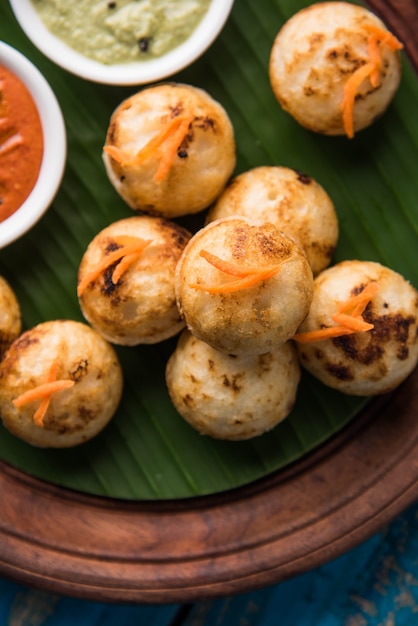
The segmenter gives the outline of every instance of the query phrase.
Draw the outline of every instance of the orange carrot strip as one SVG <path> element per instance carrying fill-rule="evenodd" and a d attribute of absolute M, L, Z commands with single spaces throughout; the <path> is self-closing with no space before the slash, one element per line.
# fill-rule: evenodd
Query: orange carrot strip
<path fill-rule="evenodd" d="M 355 331 L 365 331 L 370 330 L 375 326 L 366 322 L 360 317 L 347 314 L 343 313 L 338 313 L 332 316 L 332 318 L 336 323 Z"/>
<path fill-rule="evenodd" d="M 58 363 L 55 360 L 52 364 L 48 373 L 47 381 L 48 383 L 52 382 L 56 380 L 56 375 Z M 18 398 L 13 401 L 13 404 L 18 408 L 19 408 L 19 404 L 22 400 L 23 397 L 23 403 L 20 405 L 23 406 L 26 402 L 24 401 L 25 395 L 29 394 L 27 392 L 23 393 L 25 394 L 21 394 Z M 29 392 L 32 393 L 33 389 Z M 43 399 L 47 399 L 48 395 L 46 398 Z"/>
<path fill-rule="evenodd" d="M 60 391 L 71 388 L 76 383 L 72 380 L 53 380 L 39 385 L 34 388 L 23 393 L 14 400 L 13 401 L 14 406 L 20 408 L 33 401 L 41 399 L 40 405 L 33 415 L 34 422 L 38 426 L 43 427 L 43 420 L 50 403 L 51 395 Z"/>
<path fill-rule="evenodd" d="M 105 145 L 103 149 L 110 157 L 122 165 L 122 166 L 127 165 L 132 161 L 132 157 L 122 150 L 116 146 L 112 145 Z"/>
<path fill-rule="evenodd" d="M 339 325 L 312 331 L 308 331 L 304 333 L 297 333 L 291 338 L 300 343 L 307 343 L 321 341 L 325 339 L 334 338 L 345 335 L 368 331 L 374 328 L 373 324 L 370 324 L 359 318 L 341 313 L 333 316 L 332 319 Z"/>
<path fill-rule="evenodd" d="M 362 82 L 368 77 L 373 88 L 377 88 L 380 83 L 380 71 L 382 60 L 379 44 L 387 45 L 391 50 L 399 50 L 403 48 L 403 44 L 391 33 L 373 25 L 364 25 L 365 30 L 370 33 L 368 44 L 368 48 L 369 62 L 357 69 L 348 80 L 344 88 L 342 106 L 343 124 L 346 135 L 351 139 L 354 135 L 354 129 L 353 116 L 355 99 L 359 88 Z"/>
<path fill-rule="evenodd" d="M 258 274 L 262 271 L 266 271 L 272 269 L 276 269 L 278 266 L 262 268 L 258 267 L 240 267 L 234 263 L 224 260 L 217 256 L 205 250 L 201 250 L 199 254 L 212 265 L 217 269 L 225 273 L 235 276 L 242 277 L 246 277 L 251 274 Z"/>
<path fill-rule="evenodd" d="M 382 60 L 379 44 L 387 45 L 391 50 L 399 50 L 403 48 L 402 43 L 394 36 L 389 32 L 377 27 L 369 26 L 364 27 L 370 34 L 368 44 L 368 51 L 371 63 L 374 63 L 375 67 L 370 77 L 371 86 L 375 88 L 379 86 L 380 82 L 380 71 Z"/>
<path fill-rule="evenodd" d="M 47 382 L 25 392 L 24 392 L 13 401 L 14 406 L 19 408 L 30 402 L 47 397 L 56 392 L 65 389 L 72 387 L 74 385 L 74 381 L 70 380 L 55 380 L 57 381 Z"/>
<path fill-rule="evenodd" d="M 353 115 L 355 99 L 359 88 L 363 81 L 373 73 L 374 69 L 374 63 L 368 62 L 356 70 L 347 81 L 344 87 L 344 91 L 342 105 L 343 124 L 346 135 L 350 138 L 354 138 L 354 126 Z"/>
<path fill-rule="evenodd" d="M 293 335 L 292 339 L 299 343 L 309 343 L 337 337 L 350 334 L 354 334 L 356 331 L 353 330 L 344 326 L 332 326 L 316 330 L 304 332 Z"/>
<path fill-rule="evenodd" d="M 293 339 L 302 343 L 306 343 L 358 332 L 364 332 L 373 329 L 374 325 L 366 322 L 360 317 L 373 296 L 379 291 L 379 284 L 374 281 L 367 284 L 363 291 L 343 302 L 338 306 L 337 313 L 332 316 L 333 320 L 338 326 L 293 335 Z"/>
<path fill-rule="evenodd" d="M 190 287 L 208 292 L 209 293 L 228 293 L 233 292 L 251 287 L 260 282 L 268 279 L 277 273 L 280 268 L 279 264 L 277 267 L 272 268 L 262 271 L 260 271 L 256 274 L 250 274 L 237 280 L 225 283 L 221 285 L 206 285 L 195 283 L 189 284 Z"/>
<path fill-rule="evenodd" d="M 103 149 L 111 157 L 122 165 L 138 165 L 148 158 L 167 138 L 172 133 L 177 129 L 183 118 L 177 117 L 172 120 L 159 132 L 155 135 L 139 150 L 135 156 L 131 156 L 116 146 L 112 145 L 105 145 Z"/>
<path fill-rule="evenodd" d="M 379 290 L 379 286 L 377 282 L 374 281 L 367 284 L 365 288 L 359 293 L 351 297 L 347 300 L 339 304 L 337 311 L 339 313 L 349 313 L 353 316 L 358 316 L 362 314 L 367 305 L 374 296 Z"/>
<path fill-rule="evenodd" d="M 177 129 L 166 143 L 163 154 L 156 173 L 154 177 L 155 182 L 159 183 L 167 176 L 179 147 L 182 143 L 188 131 L 190 125 L 194 118 L 194 116 L 190 116 L 183 119 Z"/>
<path fill-rule="evenodd" d="M 45 415 L 47 411 L 51 400 L 51 396 L 47 396 L 41 400 L 41 402 L 38 408 L 33 415 L 33 419 L 36 425 L 43 428 L 43 423 Z M 51 366 L 47 378 L 47 382 L 52 382 L 56 380 L 57 374 L 58 362 L 54 361 Z"/>
<path fill-rule="evenodd" d="M 289 258 L 277 265 L 263 268 L 257 267 L 243 267 L 242 269 L 234 263 L 224 260 L 217 256 L 205 250 L 201 250 L 199 254 L 217 269 L 227 274 L 234 276 L 238 276 L 239 280 L 224 283 L 220 285 L 206 285 L 198 283 L 193 283 L 189 284 L 190 287 L 212 293 L 217 293 L 232 292 L 251 287 L 261 281 L 266 280 L 276 274 L 283 264 L 291 260 Z"/>
<path fill-rule="evenodd" d="M 111 145 L 105 145 L 103 149 L 112 158 L 122 165 L 138 165 L 140 164 L 165 144 L 161 159 L 154 178 L 155 182 L 159 183 L 166 177 L 172 165 L 176 153 L 183 140 L 195 116 L 191 115 L 186 117 L 182 116 L 178 116 L 167 123 L 162 130 L 152 137 L 138 152 L 134 157 L 132 157 L 115 146 Z"/>
<path fill-rule="evenodd" d="M 123 256 L 134 251 L 130 246 L 126 246 L 113 251 L 105 257 L 96 266 L 93 270 L 85 275 L 79 283 L 77 289 L 77 293 L 80 297 L 84 291 L 89 284 L 95 280 L 109 267 L 113 264 L 120 260 Z"/>
<path fill-rule="evenodd" d="M 403 44 L 391 33 L 377 26 L 368 24 L 363 26 L 364 29 L 373 34 L 377 36 L 379 40 L 393 50 L 399 50 L 403 49 Z"/>
<path fill-rule="evenodd" d="M 141 163 L 160 147 L 166 140 L 171 135 L 177 131 L 184 119 L 184 118 L 180 116 L 171 120 L 139 150 L 134 160 L 136 165 Z"/>
<path fill-rule="evenodd" d="M 102 259 L 91 272 L 87 273 L 80 281 L 78 285 L 77 293 L 80 297 L 89 284 L 98 278 L 102 272 L 115 263 L 119 261 L 124 257 L 134 254 L 139 256 L 147 245 L 150 243 L 150 240 L 144 240 L 140 238 L 125 236 L 118 236 L 115 240 L 117 244 L 122 243 L 121 247 L 113 251 Z M 127 267 L 120 273 L 118 280 Z M 112 277 L 113 282 L 117 283 L 117 280 L 115 281 Z M 125 241 L 127 245 L 123 245 Z M 131 262 L 135 259 L 131 259 Z"/>
<path fill-rule="evenodd" d="M 112 238 L 117 245 L 122 246 L 130 246 L 137 245 L 141 242 L 145 242 L 149 243 L 150 240 L 145 240 L 141 238 L 136 236 L 119 234 L 120 235 L 116 235 Z"/>
<path fill-rule="evenodd" d="M 40 400 L 41 402 L 38 408 L 33 415 L 33 419 L 36 425 L 43 427 L 43 421 L 51 400 L 51 395 L 65 389 L 71 388 L 75 383 L 74 381 L 70 380 L 56 380 L 45 384 L 50 386 L 48 395 Z"/>
<path fill-rule="evenodd" d="M 133 262 L 137 260 L 142 254 L 143 250 L 146 246 L 134 252 L 123 257 L 122 258 L 114 270 L 112 276 L 112 283 L 117 284 L 122 276 Z"/>
<path fill-rule="evenodd" d="M 141 244 L 137 243 L 133 252 L 129 253 L 122 257 L 120 261 L 114 270 L 112 276 L 112 283 L 117 284 L 122 276 L 133 262 L 137 260 L 142 254 L 143 250 L 152 242 L 149 240 L 142 240 Z"/>
<path fill-rule="evenodd" d="M 51 365 L 48 375 L 47 381 L 50 382 L 55 381 L 57 376 L 58 362 L 56 361 L 54 361 Z"/>
<path fill-rule="evenodd" d="M 43 427 L 44 423 L 44 418 L 48 409 L 51 400 L 51 396 L 47 396 L 41 400 L 41 402 L 39 406 L 35 412 L 33 416 L 33 420 L 36 425 L 40 427 Z"/>
<path fill-rule="evenodd" d="M 379 46 L 379 37 L 375 34 L 370 34 L 368 41 L 368 52 L 370 60 L 373 64 L 374 68 L 370 76 L 370 82 L 373 88 L 377 88 L 380 83 L 380 71 L 381 67 L 382 59 Z"/>

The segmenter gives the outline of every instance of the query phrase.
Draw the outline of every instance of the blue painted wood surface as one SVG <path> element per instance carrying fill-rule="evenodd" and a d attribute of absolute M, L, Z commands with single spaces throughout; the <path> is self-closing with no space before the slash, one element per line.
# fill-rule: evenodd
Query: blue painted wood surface
<path fill-rule="evenodd" d="M 379 533 L 342 556 L 312 571 L 273 586 L 240 595 L 185 605 L 126 605 L 102 603 L 64 597 L 20 585 L 4 579 L 0 580 L 0 626 L 240 626 L 418 626 L 418 504 L 405 512 Z"/>

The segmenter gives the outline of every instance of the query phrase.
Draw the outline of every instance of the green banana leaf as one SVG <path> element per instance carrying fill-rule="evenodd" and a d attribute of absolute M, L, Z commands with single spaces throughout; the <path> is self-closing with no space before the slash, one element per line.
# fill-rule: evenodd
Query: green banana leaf
<path fill-rule="evenodd" d="M 270 51 L 275 35 L 285 20 L 309 2 L 290 0 L 236 0 L 232 13 L 220 37 L 201 59 L 172 79 L 203 87 L 227 109 L 235 129 L 238 155 L 236 174 L 259 165 L 279 164 L 301 170 L 316 179 L 327 190 L 336 205 L 341 231 L 335 261 L 353 258 L 378 261 L 398 271 L 417 286 L 418 175 L 418 84 L 413 69 L 404 57 L 402 84 L 385 116 L 353 139 L 321 137 L 306 131 L 281 110 L 271 92 L 267 70 Z M 105 430 L 92 441 L 70 450 L 39 450 L 15 438 L 0 426 L 0 458 L 21 470 L 51 482 L 88 493 L 119 498 L 150 500 L 189 497 L 223 491 L 254 481 L 302 457 L 338 432 L 366 405 L 369 399 L 346 396 L 323 386 L 304 372 L 293 413 L 270 433 L 246 442 L 218 441 L 199 435 L 178 415 L 169 400 L 164 381 L 165 362 L 176 344 L 174 339 L 156 346 L 116 347 L 125 373 L 125 390 L 119 410 Z M 27 55 L 44 74 L 54 90 L 63 110 L 68 136 L 68 160 L 63 181 L 53 205 L 36 227 L 21 240 L 0 253 L 0 271 L 14 287 L 22 308 L 24 330 L 46 320 L 64 318 L 83 321 L 75 290 L 78 264 L 91 238 L 109 223 L 132 214 L 110 185 L 102 165 L 101 152 L 111 112 L 125 98 L 139 89 L 135 87 L 120 88 L 93 84 L 62 71 L 34 48 L 18 26 L 7 3 L 0 8 L 0 38 Z M 195 230 L 203 223 L 203 215 L 192 221 Z"/>

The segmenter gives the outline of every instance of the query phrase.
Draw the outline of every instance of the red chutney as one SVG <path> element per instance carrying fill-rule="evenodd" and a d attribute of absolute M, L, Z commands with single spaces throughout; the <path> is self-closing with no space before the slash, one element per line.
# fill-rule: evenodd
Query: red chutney
<path fill-rule="evenodd" d="M 36 183 L 39 174 L 43 153 L 43 133 L 39 114 L 35 103 L 26 87 L 18 77 L 4 67 L 0 65 L 0 223 L 17 210 L 28 196 Z"/>

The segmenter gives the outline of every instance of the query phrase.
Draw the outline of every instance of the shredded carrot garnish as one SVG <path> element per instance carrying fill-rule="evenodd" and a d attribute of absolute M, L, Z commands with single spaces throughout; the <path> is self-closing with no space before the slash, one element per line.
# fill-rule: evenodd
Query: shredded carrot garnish
<path fill-rule="evenodd" d="M 40 385 L 35 388 L 21 394 L 18 398 L 14 400 L 14 405 L 19 408 L 30 402 L 34 400 L 41 399 L 48 397 L 53 393 L 62 389 L 68 388 L 74 385 L 74 381 L 68 380 L 57 380 L 55 381 L 48 382 Z"/>
<path fill-rule="evenodd" d="M 374 25 L 368 24 L 363 26 L 365 30 L 374 35 L 378 37 L 382 43 L 383 43 L 393 50 L 399 50 L 403 49 L 403 45 L 392 33 Z"/>
<path fill-rule="evenodd" d="M 373 63 L 369 62 L 362 66 L 353 73 L 345 84 L 342 104 L 343 118 L 343 123 L 346 134 L 349 138 L 354 138 L 354 123 L 353 116 L 355 99 L 357 95 L 359 87 L 365 79 L 371 75 L 375 67 Z"/>
<path fill-rule="evenodd" d="M 373 329 L 375 325 L 365 322 L 361 316 L 368 304 L 379 289 L 377 282 L 371 282 L 359 293 L 345 301 L 338 306 L 337 313 L 332 316 L 332 320 L 338 325 L 295 334 L 292 339 L 300 343 L 309 343 L 359 332 L 365 332 Z"/>
<path fill-rule="evenodd" d="M 132 163 L 132 157 L 126 153 L 116 146 L 112 145 L 105 145 L 103 149 L 109 156 L 123 166 L 128 165 Z"/>
<path fill-rule="evenodd" d="M 135 164 L 139 164 L 149 157 L 156 150 L 160 147 L 163 142 L 169 137 L 171 133 L 175 132 L 178 128 L 181 122 L 181 118 L 175 118 L 168 124 L 162 130 L 149 140 L 137 154 L 134 160 Z"/>
<path fill-rule="evenodd" d="M 209 293 L 228 293 L 233 292 L 251 287 L 260 282 L 268 279 L 278 272 L 279 267 L 275 268 L 271 268 L 268 270 L 260 271 L 256 274 L 250 274 L 240 279 L 219 285 L 206 285 L 195 283 L 188 285 L 193 288 L 205 291 Z"/>
<path fill-rule="evenodd" d="M 88 285 L 94 281 L 106 270 L 114 264 L 118 263 L 112 274 L 112 282 L 117 285 L 122 275 L 135 260 L 139 258 L 143 251 L 152 241 L 146 240 L 136 237 L 125 236 L 121 235 L 114 238 L 116 243 L 121 246 L 104 257 L 101 262 L 97 264 L 95 268 L 84 276 L 80 281 L 77 288 L 77 294 L 80 297 Z"/>
<path fill-rule="evenodd" d="M 365 331 L 370 330 L 375 326 L 364 321 L 360 316 L 356 316 L 350 315 L 343 313 L 338 313 L 332 316 L 333 321 L 355 332 L 360 331 Z"/>
<path fill-rule="evenodd" d="M 331 327 L 328 327 L 296 334 L 291 338 L 300 343 L 310 343 L 324 340 L 354 333 L 354 331 L 344 326 L 335 326 Z"/>
<path fill-rule="evenodd" d="M 212 293 L 217 293 L 232 292 L 251 287 L 261 281 L 267 280 L 278 272 L 280 268 L 286 261 L 274 266 L 262 268 L 239 266 L 232 262 L 224 260 L 217 256 L 205 250 L 201 250 L 199 254 L 212 265 L 217 269 L 226 274 L 239 277 L 239 279 L 234 281 L 224 283 L 220 285 L 206 285 L 198 283 L 193 283 L 189 284 L 190 287 Z"/>
<path fill-rule="evenodd" d="M 348 313 L 353 316 L 357 316 L 362 314 L 370 300 L 376 295 L 379 290 L 379 286 L 377 282 L 373 281 L 368 283 L 364 289 L 359 293 L 351 297 L 347 300 L 339 305 L 338 309 L 338 313 Z"/>
<path fill-rule="evenodd" d="M 121 258 L 120 262 L 118 264 L 115 268 L 112 275 L 112 283 L 117 284 L 121 277 L 133 262 L 137 260 L 142 253 L 143 248 L 142 248 Z"/>
<path fill-rule="evenodd" d="M 20 408 L 31 402 L 38 400 L 41 400 L 38 408 L 34 413 L 33 418 L 36 425 L 42 427 L 43 425 L 43 420 L 50 403 L 52 394 L 56 393 L 65 389 L 72 387 L 75 383 L 73 380 L 56 380 L 57 368 L 57 364 L 55 361 L 49 370 L 48 375 L 47 382 L 39 385 L 19 395 L 13 402 L 13 403 L 16 408 Z"/>
<path fill-rule="evenodd" d="M 202 249 L 199 254 L 201 256 L 211 264 L 218 269 L 223 272 L 235 276 L 242 277 L 246 277 L 251 274 L 257 274 L 261 271 L 259 267 L 239 266 L 232 262 L 224 260 L 217 256 L 203 249 Z M 262 271 L 273 269 L 277 272 L 278 266 L 274 266 L 270 268 L 265 267 Z"/>
<path fill-rule="evenodd" d="M 162 129 L 143 146 L 134 159 L 136 165 L 142 162 L 150 156 L 172 135 L 176 133 L 184 119 L 182 116 L 178 116 L 165 125 Z"/>
<path fill-rule="evenodd" d="M 379 43 L 379 37 L 375 34 L 370 34 L 368 41 L 368 52 L 370 61 L 373 65 L 373 69 L 370 75 L 370 83 L 373 88 L 377 88 L 380 84 L 380 72 L 382 60 L 380 52 Z"/>
<path fill-rule="evenodd" d="M 177 152 L 188 132 L 191 123 L 193 122 L 194 116 L 180 116 L 176 117 L 166 124 L 163 129 L 151 138 L 133 157 L 124 152 L 117 147 L 112 145 L 105 145 L 103 149 L 112 158 L 122 165 L 138 165 L 156 153 L 159 159 L 159 164 L 154 178 L 155 182 L 159 183 L 167 176 Z"/>
<path fill-rule="evenodd" d="M 399 40 L 389 32 L 377 27 L 370 25 L 365 25 L 364 29 L 370 33 L 368 39 L 368 51 L 369 61 L 357 69 L 350 77 L 345 84 L 342 105 L 343 126 L 346 134 L 349 138 L 353 138 L 354 134 L 354 124 L 353 117 L 355 100 L 359 89 L 364 80 L 368 78 L 372 87 L 377 88 L 380 84 L 380 71 L 382 62 L 381 45 L 385 45 L 394 50 L 399 50 L 404 47 Z"/>
<path fill-rule="evenodd" d="M 167 176 L 177 152 L 188 132 L 189 126 L 193 120 L 193 116 L 190 116 L 182 120 L 178 128 L 164 144 L 164 148 L 158 168 L 154 178 L 155 182 L 159 183 Z"/>
<path fill-rule="evenodd" d="M 50 403 L 51 395 L 42 398 L 38 407 L 33 416 L 34 423 L 42 428 L 43 425 L 44 417 L 48 409 Z M 57 379 L 58 362 L 54 361 L 51 366 L 48 375 L 47 382 L 51 383 Z"/>

